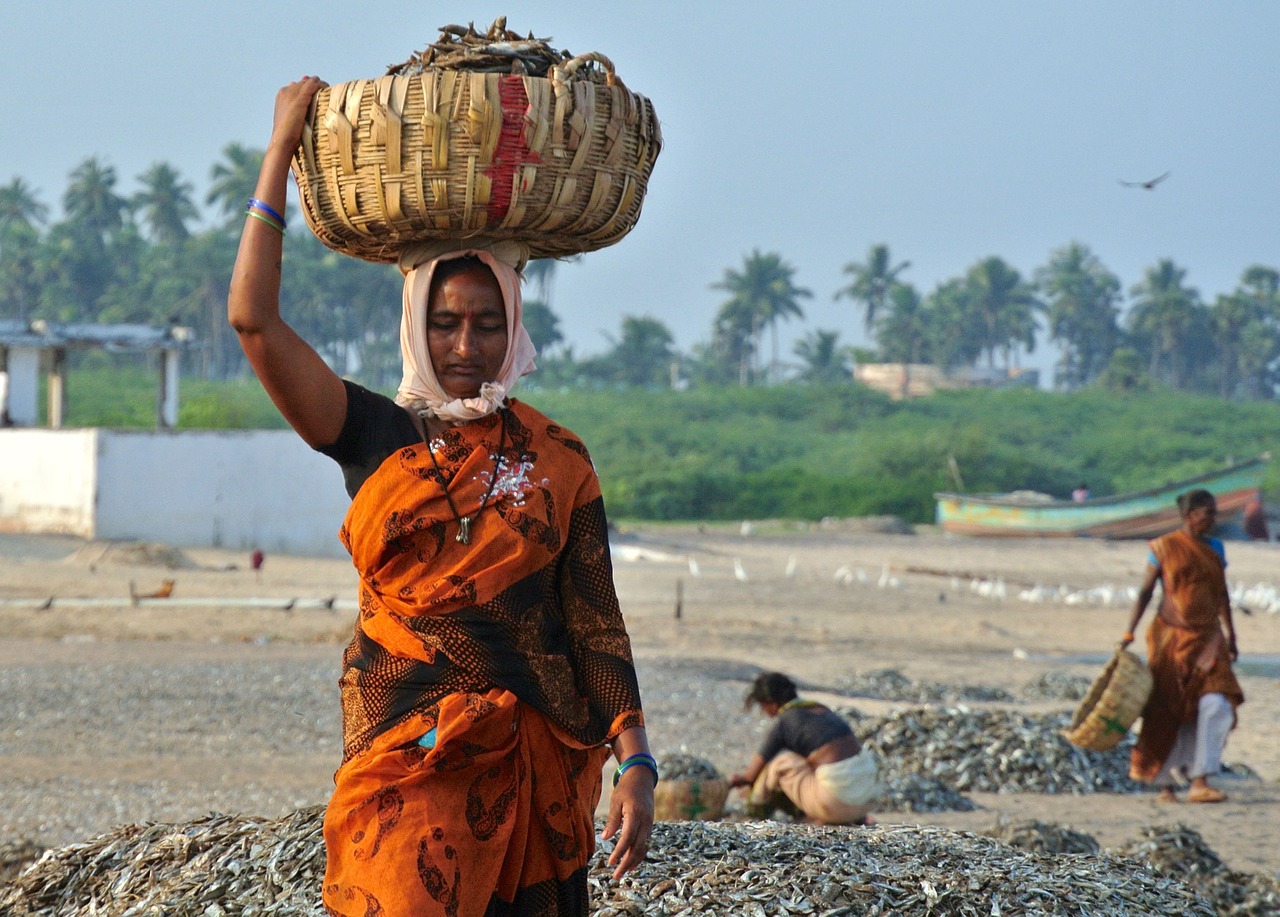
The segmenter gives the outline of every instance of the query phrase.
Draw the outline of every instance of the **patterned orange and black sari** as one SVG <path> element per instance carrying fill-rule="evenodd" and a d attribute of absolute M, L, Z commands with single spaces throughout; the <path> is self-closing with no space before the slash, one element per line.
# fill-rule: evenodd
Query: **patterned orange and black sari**
<path fill-rule="evenodd" d="M 348 916 L 587 914 L 587 865 L 594 846 L 593 818 L 609 738 L 644 722 L 629 644 L 614 592 L 604 510 L 596 477 L 581 441 L 522 403 L 511 401 L 504 430 L 497 415 L 452 428 L 432 443 L 436 462 L 420 441 L 394 450 L 359 486 L 341 533 L 360 576 L 359 617 L 341 680 L 345 753 L 323 826 L 328 860 L 323 899 L 329 914 Z M 458 541 L 458 515 L 472 515 L 469 545 Z"/>
<path fill-rule="evenodd" d="M 1220 613 L 1229 601 L 1222 560 L 1207 542 L 1179 530 L 1149 543 L 1160 566 L 1163 596 L 1158 613 L 1147 630 L 1148 663 L 1154 678 L 1153 692 L 1143 712 L 1139 737 L 1131 755 L 1130 778 L 1147 782 L 1155 780 L 1174 745 L 1180 726 L 1196 721 L 1200 697 L 1209 693 L 1223 693 L 1235 708 L 1244 701 L 1243 692 L 1233 672 L 1229 653 L 1220 622 Z"/>

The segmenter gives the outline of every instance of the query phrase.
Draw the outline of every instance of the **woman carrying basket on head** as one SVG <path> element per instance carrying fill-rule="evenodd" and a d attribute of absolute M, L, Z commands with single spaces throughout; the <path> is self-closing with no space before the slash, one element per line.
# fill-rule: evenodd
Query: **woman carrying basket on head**
<path fill-rule="evenodd" d="M 353 500 L 340 534 L 359 573 L 359 616 L 340 679 L 345 753 L 324 823 L 327 865 L 322 901 L 334 915 L 587 914 L 587 866 L 594 847 L 594 813 L 609 745 L 619 762 L 604 837 L 618 837 L 609 861 L 618 877 L 642 861 L 650 838 L 657 767 L 649 753 L 630 645 L 615 594 L 600 487 L 582 441 L 507 393 L 533 365 L 533 348 L 521 323 L 520 257 L 492 250 L 406 255 L 401 342 L 405 374 L 395 401 L 340 379 L 279 315 L 280 263 L 288 170 L 319 80 L 309 77 L 283 88 L 277 96 L 273 132 L 245 224 L 229 295 L 229 318 L 262 385 L 303 441 L 339 462 Z"/>
<path fill-rule="evenodd" d="M 1200 489 L 1181 494 L 1176 500 L 1183 522 L 1180 529 L 1152 541 L 1146 572 L 1121 646 L 1132 644 L 1135 630 L 1152 598 L 1157 580 L 1162 584 L 1162 601 L 1147 631 L 1148 662 L 1154 682 L 1131 759 L 1130 778 L 1158 785 L 1161 802 L 1175 802 L 1174 781 L 1179 775 L 1191 780 L 1187 800 L 1196 803 L 1224 802 L 1226 794 L 1209 784 L 1208 778 L 1219 772 L 1223 749 L 1244 696 L 1232 668 L 1238 652 L 1225 573 L 1225 552 L 1221 541 L 1210 536 L 1216 521 L 1216 500 L 1210 492 Z"/>

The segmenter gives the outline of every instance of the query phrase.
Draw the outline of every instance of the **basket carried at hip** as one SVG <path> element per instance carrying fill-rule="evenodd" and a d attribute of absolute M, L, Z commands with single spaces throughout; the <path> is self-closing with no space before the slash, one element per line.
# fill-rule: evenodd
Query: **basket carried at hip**
<path fill-rule="evenodd" d="M 1153 679 L 1148 666 L 1137 656 L 1125 649 L 1120 649 L 1096 678 L 1063 734 L 1074 745 L 1088 750 L 1105 751 L 1117 745 L 1140 715 L 1152 691 Z"/>
<path fill-rule="evenodd" d="M 441 31 L 460 50 L 418 58 L 380 78 L 352 81 L 321 89 L 315 98 L 294 163 L 304 218 L 317 237 L 332 249 L 373 262 L 395 262 L 404 248 L 420 242 L 515 240 L 528 246 L 530 257 L 556 257 L 595 250 L 617 242 L 635 225 L 662 140 L 651 101 L 623 86 L 606 56 L 592 53 L 569 58 L 548 50 L 541 40 L 513 41 L 501 19 L 486 37 L 450 25 Z M 546 75 L 528 72 L 527 61 L 546 62 Z M 501 61 L 505 72 L 480 69 L 494 60 Z M 536 60 L 530 48 L 544 51 Z"/>

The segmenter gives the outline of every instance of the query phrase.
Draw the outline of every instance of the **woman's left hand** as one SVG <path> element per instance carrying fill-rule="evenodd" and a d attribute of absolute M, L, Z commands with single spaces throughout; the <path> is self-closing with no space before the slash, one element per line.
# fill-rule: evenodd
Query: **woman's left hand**
<path fill-rule="evenodd" d="M 618 835 L 607 865 L 615 867 L 612 877 L 616 880 L 641 863 L 647 853 L 652 833 L 654 817 L 654 775 L 647 767 L 630 767 L 620 777 L 618 783 L 612 790 L 608 817 L 602 835 L 603 841 Z"/>

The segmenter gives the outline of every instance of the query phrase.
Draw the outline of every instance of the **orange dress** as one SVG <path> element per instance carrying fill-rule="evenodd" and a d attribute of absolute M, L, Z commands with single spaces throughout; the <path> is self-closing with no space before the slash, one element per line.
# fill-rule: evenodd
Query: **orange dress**
<path fill-rule="evenodd" d="M 1143 712 L 1139 736 L 1131 755 L 1130 778 L 1151 783 L 1158 776 L 1182 725 L 1195 722 L 1201 695 L 1221 692 L 1235 708 L 1244 702 L 1244 695 L 1233 672 L 1228 648 L 1220 623 L 1220 613 L 1229 601 L 1222 560 L 1214 549 L 1203 540 L 1178 530 L 1149 543 L 1162 571 L 1163 597 L 1159 609 L 1147 632 L 1148 663 L 1154 678 L 1153 692 Z"/>
<path fill-rule="evenodd" d="M 329 914 L 350 917 L 376 915 L 588 914 L 586 879 L 607 740 L 644 721 L 630 647 L 614 591 L 604 509 L 596 476 L 582 442 L 525 404 L 510 401 L 504 435 L 497 415 L 449 429 L 434 445 L 436 464 L 420 441 L 392 452 L 359 487 L 341 532 L 360 577 L 358 620 L 341 679 L 345 755 L 323 825 L 328 860 L 322 899 Z M 456 540 L 459 526 L 442 484 L 460 515 L 472 516 L 469 545 Z M 501 438 L 502 463 L 493 479 Z M 432 729 L 435 743 L 418 743 Z"/>

